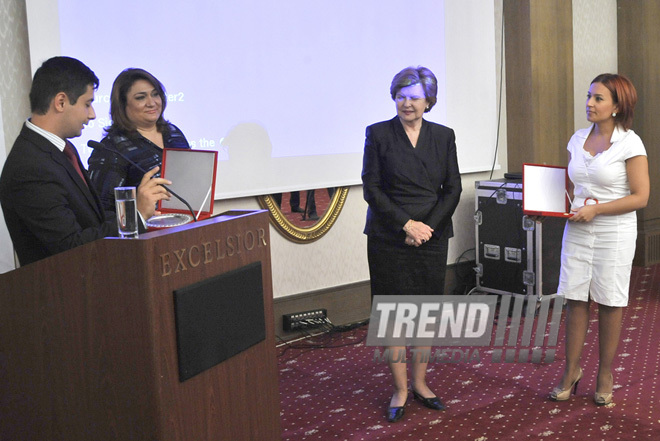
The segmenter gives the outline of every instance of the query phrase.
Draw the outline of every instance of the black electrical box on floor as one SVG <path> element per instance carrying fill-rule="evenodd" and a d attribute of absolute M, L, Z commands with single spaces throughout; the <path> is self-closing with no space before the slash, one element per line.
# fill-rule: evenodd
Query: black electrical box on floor
<path fill-rule="evenodd" d="M 558 285 L 563 231 L 566 220 L 562 218 L 546 217 L 542 223 L 538 223 L 523 214 L 522 187 L 522 180 L 497 179 L 476 182 L 475 212 L 477 291 L 504 294 L 535 295 L 539 298 L 544 295 L 556 294 Z"/>

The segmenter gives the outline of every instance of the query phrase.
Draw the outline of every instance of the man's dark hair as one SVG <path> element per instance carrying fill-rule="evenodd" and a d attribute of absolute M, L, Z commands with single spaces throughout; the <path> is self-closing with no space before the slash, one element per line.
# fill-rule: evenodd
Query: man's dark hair
<path fill-rule="evenodd" d="M 76 103 L 79 97 L 85 93 L 90 85 L 96 90 L 99 84 L 99 80 L 92 70 L 78 60 L 73 58 L 60 56 L 51 58 L 42 64 L 35 73 L 30 92 L 30 103 L 32 113 L 43 115 L 47 113 L 52 100 L 59 92 L 64 92 L 72 105 Z"/>

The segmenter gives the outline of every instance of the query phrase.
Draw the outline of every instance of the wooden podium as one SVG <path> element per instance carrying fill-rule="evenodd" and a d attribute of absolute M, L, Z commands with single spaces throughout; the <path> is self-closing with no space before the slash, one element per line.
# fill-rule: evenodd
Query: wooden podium
<path fill-rule="evenodd" d="M 145 234 L 136 239 L 102 239 L 0 275 L 0 440 L 116 440 L 126 441 L 281 440 L 278 383 L 274 335 L 268 217 L 267 211 L 232 211 L 201 222 Z M 211 280 L 205 301 L 223 300 L 230 308 L 209 312 L 213 323 L 240 325 L 264 338 L 215 365 L 204 367 L 183 380 L 180 365 L 183 348 L 193 359 L 198 356 L 198 347 L 185 347 L 181 326 L 190 326 L 190 317 L 182 319 L 175 303 L 177 293 L 183 291 L 193 308 L 197 286 Z M 240 268 L 260 268 L 263 299 L 245 303 L 263 305 L 263 311 L 247 311 L 256 323 L 235 322 L 221 314 L 243 314 L 243 284 L 232 274 L 244 274 Z M 233 343 L 234 335 L 228 331 L 226 341 L 204 342 L 209 347 Z M 227 291 L 222 285 L 225 273 L 231 275 L 235 289 Z"/>

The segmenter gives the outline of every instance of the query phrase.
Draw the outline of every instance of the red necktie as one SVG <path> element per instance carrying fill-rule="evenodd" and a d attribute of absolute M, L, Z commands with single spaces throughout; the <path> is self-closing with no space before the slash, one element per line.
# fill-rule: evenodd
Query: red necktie
<path fill-rule="evenodd" d="M 67 158 L 71 163 L 86 186 L 87 183 L 80 167 L 76 153 L 74 152 L 74 148 L 72 144 L 68 142 L 66 142 L 65 146 L 63 151 Z"/>

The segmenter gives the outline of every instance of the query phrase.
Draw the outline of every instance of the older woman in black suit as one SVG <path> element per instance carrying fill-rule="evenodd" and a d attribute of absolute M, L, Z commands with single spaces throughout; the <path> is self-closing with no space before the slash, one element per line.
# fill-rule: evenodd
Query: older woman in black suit
<path fill-rule="evenodd" d="M 368 255 L 372 295 L 443 295 L 449 238 L 454 235 L 451 218 L 457 206 L 462 188 L 456 153 L 455 136 L 452 129 L 423 120 L 423 114 L 431 110 L 437 100 L 437 80 L 429 69 L 422 67 L 408 67 L 397 74 L 392 81 L 390 92 L 396 104 L 397 116 L 390 120 L 374 124 L 367 128 L 362 176 L 365 201 L 369 204 L 365 231 L 368 236 Z M 408 396 L 407 363 L 391 361 L 389 365 L 393 378 L 394 392 L 388 407 L 387 419 L 391 422 L 398 421 L 403 415 Z M 443 402 L 427 387 L 426 379 L 427 357 L 415 356 L 411 364 L 411 383 L 413 396 L 427 407 L 438 410 L 444 409 Z M 398 354 L 406 347 L 390 347 L 390 354 Z M 431 347 L 414 351 L 417 356 Z"/>

